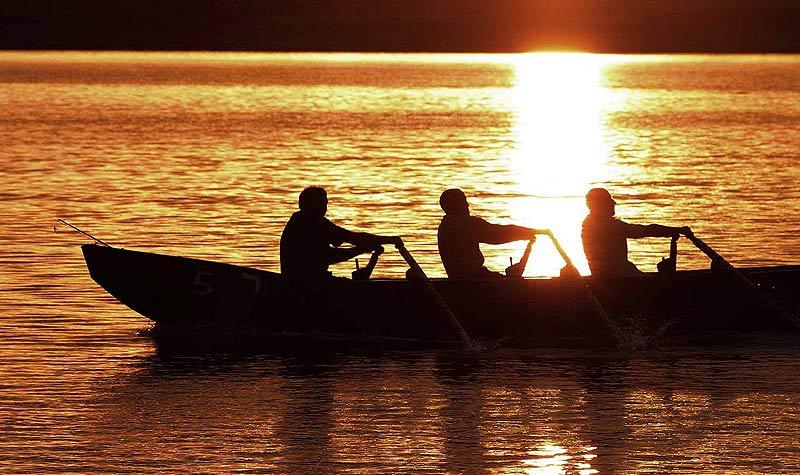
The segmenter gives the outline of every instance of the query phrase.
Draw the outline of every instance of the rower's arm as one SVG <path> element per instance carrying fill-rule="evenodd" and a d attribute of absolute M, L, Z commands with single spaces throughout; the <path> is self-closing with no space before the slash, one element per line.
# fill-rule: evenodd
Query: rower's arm
<path fill-rule="evenodd" d="M 372 252 L 375 248 L 368 248 L 357 246 L 356 247 L 340 248 L 331 248 L 328 255 L 328 264 L 334 264 L 347 261 L 365 253 Z"/>
<path fill-rule="evenodd" d="M 538 230 L 516 225 L 501 225 L 493 224 L 481 219 L 475 223 L 475 232 L 479 242 L 490 244 L 501 244 L 521 240 L 535 240 L 535 236 L 541 232 Z"/>
<path fill-rule="evenodd" d="M 341 237 L 343 241 L 354 245 L 354 247 L 348 248 L 331 248 L 328 256 L 328 263 L 331 264 L 347 261 L 359 255 L 375 251 L 380 249 L 382 253 L 382 244 L 389 244 L 399 246 L 403 245 L 402 239 L 398 236 L 384 236 L 367 233 L 357 233 L 344 230 L 346 231 Z"/>
<path fill-rule="evenodd" d="M 327 263 L 332 264 L 347 261 L 359 255 L 381 249 L 382 252 L 381 244 L 392 244 L 398 246 L 403 246 L 402 239 L 398 236 L 383 236 L 360 232 L 353 232 L 334 224 L 326 219 L 327 228 L 325 229 L 328 234 L 328 243 L 335 247 L 331 247 L 327 255 Z M 349 248 L 339 248 L 340 245 L 345 242 L 355 245 Z"/>
<path fill-rule="evenodd" d="M 673 237 L 682 234 L 686 235 L 689 231 L 689 227 L 673 227 L 656 224 L 642 225 L 631 224 L 620 221 L 624 227 L 626 237 L 631 238 L 658 237 Z"/>
<path fill-rule="evenodd" d="M 398 236 L 385 236 L 362 232 L 356 232 L 346 231 L 346 233 L 343 237 L 343 241 L 354 245 L 358 248 L 365 248 L 369 250 L 372 250 L 384 244 L 390 245 L 401 246 L 403 245 L 402 239 Z"/>
<path fill-rule="evenodd" d="M 327 221 L 328 225 L 327 231 L 329 234 L 329 244 L 337 247 L 344 242 L 352 244 L 358 248 L 367 249 L 364 252 L 370 251 L 378 248 L 383 244 L 389 244 L 399 246 L 403 245 L 402 239 L 398 236 L 384 236 L 361 232 L 353 232 Z"/>

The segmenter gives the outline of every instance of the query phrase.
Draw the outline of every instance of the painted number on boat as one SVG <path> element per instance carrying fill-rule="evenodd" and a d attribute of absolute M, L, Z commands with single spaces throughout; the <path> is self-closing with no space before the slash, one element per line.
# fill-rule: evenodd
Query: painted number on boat
<path fill-rule="evenodd" d="M 214 294 L 214 289 L 211 282 L 214 273 L 207 271 L 197 271 L 194 276 L 192 283 L 192 293 L 199 296 L 208 296 Z M 251 282 L 254 295 L 259 293 L 261 289 L 261 279 L 259 275 L 245 272 L 241 272 L 240 277 L 245 280 Z"/>
<path fill-rule="evenodd" d="M 196 271 L 193 281 L 192 291 L 195 295 L 202 296 L 207 296 L 213 294 L 213 288 L 208 280 L 214 275 L 210 272 L 206 271 Z"/>
<path fill-rule="evenodd" d="M 242 272 L 240 274 L 243 279 L 251 281 L 254 283 L 254 294 L 258 294 L 261 288 L 261 281 L 260 276 L 253 274 Z"/>

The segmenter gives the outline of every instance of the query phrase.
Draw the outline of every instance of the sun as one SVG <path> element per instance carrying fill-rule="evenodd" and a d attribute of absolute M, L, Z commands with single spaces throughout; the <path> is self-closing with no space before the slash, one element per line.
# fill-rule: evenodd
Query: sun
<path fill-rule="evenodd" d="M 516 144 L 512 153 L 510 164 L 520 195 L 529 196 L 524 200 L 515 200 L 510 203 L 512 218 L 516 221 L 553 230 L 579 269 L 584 273 L 589 272 L 580 240 L 580 224 L 586 212 L 583 197 L 592 184 L 605 181 L 610 153 L 604 141 L 605 109 L 610 96 L 602 81 L 602 72 L 609 59 L 601 55 L 572 52 L 521 53 L 514 61 L 515 80 L 512 90 L 512 104 L 515 121 L 513 133 Z M 527 275 L 556 275 L 564 262 L 549 244 L 539 244 Z"/>

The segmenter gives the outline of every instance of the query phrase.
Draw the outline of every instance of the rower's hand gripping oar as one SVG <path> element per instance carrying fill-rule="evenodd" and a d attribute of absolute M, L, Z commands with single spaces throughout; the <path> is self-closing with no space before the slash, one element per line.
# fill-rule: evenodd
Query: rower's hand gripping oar
<path fill-rule="evenodd" d="M 720 268 L 729 271 L 740 285 L 751 292 L 755 296 L 771 311 L 782 318 L 787 322 L 796 330 L 800 330 L 800 319 L 796 316 L 790 314 L 773 299 L 764 292 L 750 279 L 737 269 L 702 240 L 691 233 L 687 233 L 686 236 L 697 248 L 708 256 L 712 261 L 712 268 Z"/>
<path fill-rule="evenodd" d="M 425 273 L 407 249 L 403 246 L 396 246 L 399 252 L 410 268 L 410 272 L 422 283 L 422 287 L 431 299 L 436 305 L 439 314 L 444 318 L 457 334 L 461 341 L 469 348 L 476 348 L 474 342 L 468 335 L 458 319 L 438 292 L 433 286 Z"/>
<path fill-rule="evenodd" d="M 550 229 L 542 229 L 539 233 L 549 237 L 557 251 L 560 255 L 566 264 L 565 271 L 562 271 L 562 277 L 572 278 L 581 283 L 589 300 L 593 312 L 602 319 L 619 344 L 630 344 L 629 340 L 619 329 L 614 323 L 596 296 L 590 284 L 586 280 L 582 279 L 576 267 L 553 233 Z"/>

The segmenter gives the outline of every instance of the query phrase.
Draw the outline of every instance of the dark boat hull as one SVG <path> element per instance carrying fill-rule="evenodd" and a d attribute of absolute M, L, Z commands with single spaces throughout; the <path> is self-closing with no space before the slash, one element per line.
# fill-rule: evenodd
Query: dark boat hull
<path fill-rule="evenodd" d="M 207 328 L 213 336 L 245 332 L 254 335 L 345 335 L 355 340 L 374 338 L 403 341 L 453 342 L 458 336 L 416 282 L 403 279 L 377 279 L 365 281 L 333 279 L 313 285 L 295 286 L 276 273 L 209 261 L 84 244 L 83 251 L 92 278 L 119 301 L 155 322 L 163 333 L 181 334 L 191 328 Z M 599 281 L 586 277 L 581 280 L 557 278 L 462 281 L 434 278 L 432 283 L 472 338 L 495 341 L 502 340 L 512 345 L 559 347 L 614 346 L 620 344 L 609 327 L 614 326 L 635 343 L 637 338 L 644 343 L 659 338 L 682 342 L 759 331 L 789 331 L 790 325 L 760 307 L 758 301 L 742 290 L 724 273 L 708 271 L 683 271 L 666 274 L 648 274 L 641 277 Z M 800 265 L 746 269 L 747 275 L 778 298 L 790 303 L 800 294 Z M 593 309 L 583 281 L 590 284 L 613 321 L 607 323 Z"/>

